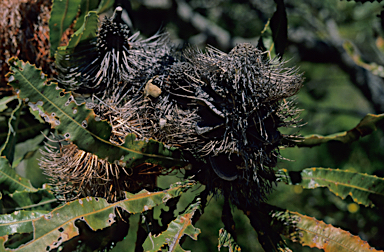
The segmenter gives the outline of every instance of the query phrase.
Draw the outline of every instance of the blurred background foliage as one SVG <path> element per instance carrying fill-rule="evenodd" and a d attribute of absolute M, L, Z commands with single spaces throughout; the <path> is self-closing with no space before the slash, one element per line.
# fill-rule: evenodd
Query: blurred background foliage
<path fill-rule="evenodd" d="M 384 113 L 384 19 L 382 14 L 384 3 L 374 2 L 361 3 L 352 1 L 329 0 L 317 1 L 284 0 L 288 23 L 288 40 L 283 58 L 289 61 L 290 66 L 299 66 L 301 71 L 305 72 L 305 81 L 304 86 L 297 96 L 297 106 L 303 110 L 301 115 L 304 125 L 298 130 L 301 135 L 316 134 L 325 135 L 352 129 L 368 113 Z M 159 30 L 164 29 L 169 32 L 174 43 L 181 45 L 193 44 L 203 47 L 208 44 L 227 52 L 237 43 L 246 42 L 257 44 L 260 35 L 268 21 L 276 10 L 276 4 L 283 1 L 245 0 L 134 0 L 122 2 L 128 11 L 133 27 L 141 32 L 143 36 L 151 36 Z M 317 218 L 359 236 L 377 249 L 384 249 L 384 240 L 380 238 L 384 233 L 383 207 L 368 208 L 355 204 L 350 197 L 343 201 L 326 189 L 303 190 L 300 186 L 288 186 L 280 182 L 270 197 L 268 203 Z M 310 167 L 325 167 L 345 169 L 384 177 L 384 143 L 383 126 L 372 134 L 348 145 L 334 142 L 311 148 L 289 148 L 281 150 L 281 155 L 290 160 L 281 160 L 277 167 L 295 171 Z M 197 241 L 193 241 L 188 237 L 183 245 L 185 249 L 196 251 L 216 251 L 218 242 L 217 237 L 222 224 L 220 219 L 223 202 L 221 198 L 211 198 L 203 216 L 195 225 L 202 231 Z M 244 251 L 259 251 L 260 247 L 256 238 L 256 233 L 250 225 L 248 218 L 234 209 L 238 242 Z M 27 158 L 22 162 L 32 162 L 27 166 L 37 168 L 25 170 L 18 165 L 18 172 L 30 179 L 36 188 L 47 181 L 39 171 L 35 159 L 39 154 L 37 150 L 24 154 Z M 28 131 L 35 132 L 34 143 L 44 141 L 36 134 L 47 128 L 30 116 L 27 122 L 20 122 L 19 131 L 31 135 Z M 5 109 L 0 118 L 0 129 L 6 129 L 9 115 Z M 128 238 L 118 244 L 112 251 L 125 251 L 126 245 L 133 240 Z M 288 242 L 293 251 L 318 251 Z M 159 184 L 169 185 L 175 176 L 160 177 Z M 8 95 L 10 91 L 1 80 L 0 96 Z M 25 106 L 20 113 L 28 115 L 30 111 Z M 5 131 L 0 132 L 0 143 L 6 135 Z M 21 138 L 16 140 L 21 144 L 25 139 Z M 195 197 L 187 194 L 181 197 Z M 15 102 L 8 107 L 17 106 Z"/>

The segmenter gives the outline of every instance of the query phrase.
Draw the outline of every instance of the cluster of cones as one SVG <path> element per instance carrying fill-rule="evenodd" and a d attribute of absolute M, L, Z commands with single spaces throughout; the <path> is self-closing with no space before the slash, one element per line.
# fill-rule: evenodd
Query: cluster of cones
<path fill-rule="evenodd" d="M 239 44 L 227 54 L 209 46 L 204 51 L 191 47 L 180 50 L 170 42 L 166 33 L 159 33 L 147 39 L 140 39 L 139 32 L 131 35 L 128 27 L 121 19 L 122 8 L 118 7 L 112 17 L 103 19 L 96 39 L 82 43 L 73 50 L 57 54 L 56 65 L 59 85 L 80 95 L 102 120 L 107 119 L 112 125 L 111 143 L 122 145 L 127 134 L 134 133 L 139 140 L 152 138 L 169 146 L 175 146 L 182 150 L 184 157 L 190 164 L 185 170 L 186 176 L 192 175 L 213 192 L 219 191 L 229 196 L 230 200 L 236 202 L 261 202 L 271 190 L 276 178 L 273 170 L 279 157 L 278 148 L 289 135 L 280 134 L 278 127 L 297 127 L 299 110 L 294 107 L 294 102 L 286 98 L 296 95 L 302 84 L 302 76 L 294 69 L 285 67 L 280 59 L 269 59 L 267 54 L 249 43 Z M 139 176 L 158 175 L 168 171 L 150 164 L 144 164 L 137 167 L 122 167 L 80 150 L 75 145 L 61 142 L 59 148 L 48 145 L 40 163 L 46 174 L 50 175 L 59 195 L 67 201 L 80 196 L 102 196 L 111 201 L 119 200 L 124 190 L 133 191 L 140 189 L 154 180 L 145 181 Z"/>

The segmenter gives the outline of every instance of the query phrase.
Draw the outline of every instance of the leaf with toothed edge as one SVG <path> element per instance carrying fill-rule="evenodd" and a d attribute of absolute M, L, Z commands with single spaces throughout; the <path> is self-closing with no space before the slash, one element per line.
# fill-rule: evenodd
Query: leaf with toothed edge
<path fill-rule="evenodd" d="M 197 237 L 200 232 L 200 229 L 196 228 L 192 225 L 192 218 L 195 212 L 200 209 L 200 201 L 193 204 L 191 204 L 185 212 L 181 214 L 173 221 L 169 224 L 167 230 L 157 236 L 153 236 L 150 234 L 146 239 L 143 245 L 144 251 L 159 251 L 164 245 L 168 245 L 168 251 L 174 251 L 180 252 L 185 251 L 179 244 L 180 239 L 185 235 L 189 235 L 192 239 L 197 240 Z"/>
<path fill-rule="evenodd" d="M 139 213 L 149 210 L 158 205 L 165 203 L 170 199 L 178 196 L 196 184 L 190 181 L 184 181 L 171 185 L 169 189 L 157 192 L 150 192 L 143 190 L 135 194 L 125 192 L 126 199 L 113 203 L 108 203 L 104 198 L 88 197 L 71 202 L 56 208 L 51 212 L 32 220 L 33 228 L 33 240 L 19 247 L 17 251 L 49 251 L 58 247 L 64 242 L 69 240 L 74 237 L 79 235 L 79 231 L 75 224 L 77 220 L 83 221 L 93 230 L 97 230 L 109 227 L 115 222 L 116 212 L 116 208 L 118 207 L 132 214 Z M 4 248 L 0 241 L 0 251 L 11 251 Z M 3 235 L 0 239 L 8 238 Z"/>
<path fill-rule="evenodd" d="M 359 236 L 355 236 L 350 233 L 339 228 L 337 228 L 329 224 L 327 224 L 312 217 L 306 216 L 296 212 L 290 212 L 290 216 L 296 219 L 295 227 L 298 229 L 295 233 L 292 233 L 290 238 L 294 241 L 300 243 L 304 246 L 314 247 L 322 249 L 326 252 L 336 251 L 339 252 L 379 252 L 372 247 L 365 241 L 361 240 Z M 379 251 L 383 252 L 382 250 Z"/>
<path fill-rule="evenodd" d="M 65 139 L 74 143 L 81 149 L 94 154 L 101 158 L 106 159 L 110 162 L 117 160 L 125 164 L 129 167 L 146 162 L 158 164 L 164 167 L 172 167 L 185 165 L 181 158 L 181 152 L 175 148 L 166 148 L 163 144 L 152 139 L 146 140 L 136 140 L 136 134 L 128 134 L 125 139 L 125 143 L 119 146 L 113 144 L 109 141 L 111 133 L 111 127 L 107 121 L 97 121 L 95 113 L 90 109 L 86 108 L 85 104 L 76 104 L 71 93 L 59 88 L 56 83 L 49 84 L 45 75 L 38 69 L 34 66 L 23 62 L 16 58 L 11 58 L 9 61 L 11 72 L 7 75 L 10 79 L 10 85 L 19 90 L 17 95 L 23 99 L 28 99 L 30 106 L 40 105 L 43 109 L 40 113 L 45 120 L 51 124 L 51 127 L 57 129 L 59 133 L 63 135 Z"/>
<path fill-rule="evenodd" d="M 356 203 L 366 206 L 374 206 L 370 199 L 373 195 L 375 199 L 381 198 L 384 201 L 384 178 L 382 178 L 372 175 L 365 174 L 344 170 L 325 168 L 308 168 L 298 172 L 290 172 L 288 176 L 286 169 L 279 170 L 279 172 L 283 177 L 282 181 L 292 184 L 300 185 L 306 189 L 312 189 L 322 187 L 326 187 L 337 196 L 341 197 L 344 200 L 349 194 Z"/>

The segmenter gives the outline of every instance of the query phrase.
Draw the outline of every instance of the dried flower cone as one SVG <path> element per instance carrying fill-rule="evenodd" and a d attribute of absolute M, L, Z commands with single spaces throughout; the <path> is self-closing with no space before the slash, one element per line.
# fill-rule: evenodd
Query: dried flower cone
<path fill-rule="evenodd" d="M 45 175 L 50 176 L 50 182 L 59 200 L 70 201 L 81 197 L 92 196 L 106 198 L 110 203 L 124 198 L 124 191 L 136 192 L 144 188 L 153 190 L 156 183 L 156 176 L 162 172 L 161 167 L 145 163 L 136 167 L 129 168 L 125 168 L 124 165 L 112 164 L 106 160 L 98 158 L 97 156 L 78 149 L 76 145 L 72 144 L 60 144 L 56 147 L 47 143 L 44 150 L 41 151 L 42 155 L 39 165 L 43 170 Z"/>

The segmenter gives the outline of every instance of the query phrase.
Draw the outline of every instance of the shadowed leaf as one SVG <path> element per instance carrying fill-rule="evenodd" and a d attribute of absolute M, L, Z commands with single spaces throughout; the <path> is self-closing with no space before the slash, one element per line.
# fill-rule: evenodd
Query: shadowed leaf
<path fill-rule="evenodd" d="M 273 43 L 274 41 L 276 55 L 280 57 L 282 57 L 287 43 L 288 31 L 288 26 L 287 15 L 285 9 L 284 1 L 282 0 L 275 0 L 277 7 L 277 8 L 270 21 L 270 27 L 272 31 Z"/>
<path fill-rule="evenodd" d="M 343 170 L 326 168 L 308 168 L 298 172 L 292 172 L 285 176 L 287 184 L 295 184 L 300 185 L 304 188 L 308 189 L 312 189 L 320 187 L 326 187 L 337 196 L 341 197 L 344 200 L 349 194 L 355 202 L 367 206 L 373 206 L 372 202 L 369 198 L 373 195 L 382 198 L 384 201 L 384 179 L 377 176 L 353 172 L 347 170 Z M 286 174 L 286 170 L 280 170 L 280 172 Z"/>
<path fill-rule="evenodd" d="M 125 162 L 128 167 L 136 164 L 140 164 L 144 162 L 159 164 L 165 167 L 171 167 L 184 164 L 180 159 L 181 152 L 173 148 L 167 148 L 161 143 L 151 139 L 138 141 L 135 134 L 128 134 L 123 145 L 115 145 L 110 142 L 111 128 L 107 121 L 97 121 L 95 113 L 90 109 L 86 108 L 85 104 L 77 104 L 74 99 L 71 93 L 59 88 L 56 83 L 49 84 L 46 77 L 41 71 L 28 63 L 24 63 L 16 58 L 12 58 L 9 62 L 12 72 L 8 74 L 9 78 L 13 79 L 10 83 L 15 89 L 19 89 L 19 97 L 23 99 L 28 99 L 30 106 L 35 107 L 40 106 L 39 114 L 45 121 L 50 123 L 52 128 L 56 129 L 64 136 L 67 141 L 71 141 L 77 145 L 80 149 L 94 154 L 101 158 L 107 158 L 111 162 L 118 160 L 121 162 Z"/>
<path fill-rule="evenodd" d="M 200 230 L 192 225 L 192 218 L 196 210 L 200 209 L 200 200 L 197 203 L 191 204 L 185 212 L 181 214 L 173 221 L 169 224 L 167 230 L 157 236 L 152 236 L 150 233 L 143 245 L 144 251 L 159 251 L 163 246 L 168 245 L 168 251 L 185 251 L 179 244 L 181 238 L 185 235 L 189 235 L 192 239 L 197 240 L 197 237 L 200 232 Z"/>
<path fill-rule="evenodd" d="M 174 184 L 167 190 L 156 192 L 150 192 L 143 190 L 136 194 L 125 192 L 126 199 L 113 203 L 108 203 L 104 198 L 88 197 L 71 202 L 56 208 L 51 212 L 40 217 L 32 220 L 33 228 L 33 240 L 19 247 L 17 251 L 49 251 L 60 246 L 64 242 L 74 237 L 79 235 L 79 231 L 75 224 L 76 219 L 83 221 L 93 230 L 97 230 L 109 227 L 116 221 L 116 208 L 118 207 L 132 214 L 144 212 L 156 206 L 164 203 L 170 199 L 178 196 L 183 192 L 194 185 L 194 182 L 187 181 Z M 5 251 L 11 251 L 0 246 L 0 250 Z"/>
<path fill-rule="evenodd" d="M 294 141 L 290 144 L 300 147 L 311 147 L 315 146 L 331 141 L 339 141 L 343 143 L 350 143 L 357 140 L 361 137 L 368 135 L 377 130 L 377 125 L 382 122 L 384 118 L 384 114 L 374 115 L 376 114 L 367 114 L 360 122 L 357 126 L 352 129 L 351 130 L 326 136 L 318 135 L 312 135 L 304 137 L 304 139 L 292 139 L 299 141 Z"/>
<path fill-rule="evenodd" d="M 19 176 L 15 171 L 16 170 L 12 169 L 8 162 L 8 160 L 4 157 L 0 157 L 0 187 L 3 194 L 6 190 L 8 193 L 12 193 L 16 191 L 26 191 L 33 192 L 38 191 L 31 185 L 30 181 L 24 178 Z"/>
<path fill-rule="evenodd" d="M 17 134 L 16 134 L 19 122 L 20 122 L 20 111 L 22 106 L 22 102 L 18 99 L 19 102 L 15 109 L 12 112 L 10 117 L 8 121 L 8 133 L 5 141 L 1 147 L 0 148 L 0 155 L 3 155 L 8 159 L 9 163 L 13 163 L 14 156 L 15 152 L 15 148 L 17 139 Z"/>
<path fill-rule="evenodd" d="M 359 252 L 376 252 L 379 251 L 369 246 L 369 244 L 365 241 L 361 240 L 359 236 L 355 236 L 350 233 L 339 228 L 334 227 L 330 224 L 326 224 L 322 221 L 316 220 L 315 218 L 306 216 L 296 212 L 290 212 L 291 216 L 296 217 L 297 221 L 296 225 L 298 234 L 294 234 L 291 238 L 293 241 L 298 242 L 305 246 L 314 247 L 322 249 L 326 252 L 352 252 L 350 251 Z"/>

